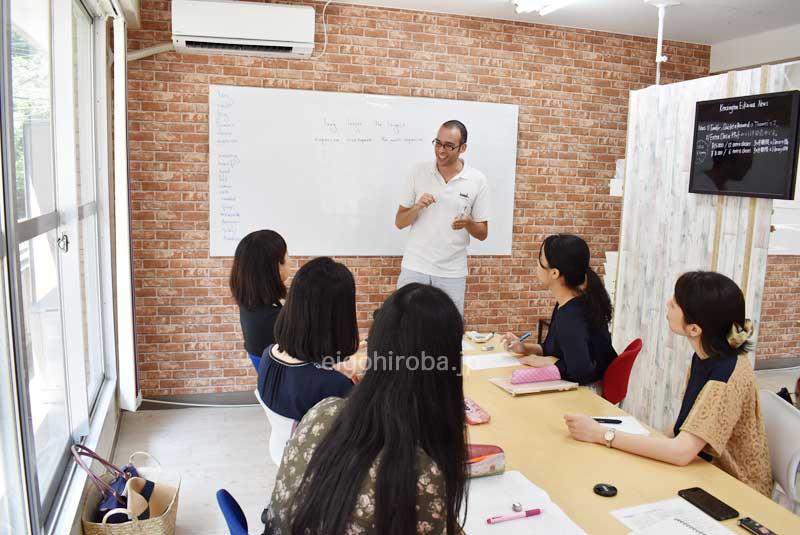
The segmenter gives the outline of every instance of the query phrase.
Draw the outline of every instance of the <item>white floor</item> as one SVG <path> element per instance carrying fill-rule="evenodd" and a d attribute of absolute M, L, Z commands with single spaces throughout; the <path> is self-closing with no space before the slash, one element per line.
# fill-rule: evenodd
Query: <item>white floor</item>
<path fill-rule="evenodd" d="M 262 407 L 256 406 L 236 408 L 195 408 L 141 411 L 134 413 L 124 412 L 114 460 L 117 465 L 124 464 L 132 452 L 142 450 L 152 453 L 163 465 L 179 471 L 182 477 L 177 522 L 176 535 L 225 535 L 229 533 L 216 502 L 215 492 L 220 488 L 226 488 L 239 502 L 247 517 L 250 534 L 259 534 L 263 528 L 260 519 L 261 512 L 268 503 L 278 467 L 270 459 L 268 450 L 269 424 Z"/>
<path fill-rule="evenodd" d="M 800 367 L 794 367 L 792 368 L 787 368 L 771 370 L 758 370 L 755 372 L 759 388 L 769 390 L 776 393 L 783 387 L 788 388 L 789 392 L 794 394 L 797 380 L 800 376 Z"/>

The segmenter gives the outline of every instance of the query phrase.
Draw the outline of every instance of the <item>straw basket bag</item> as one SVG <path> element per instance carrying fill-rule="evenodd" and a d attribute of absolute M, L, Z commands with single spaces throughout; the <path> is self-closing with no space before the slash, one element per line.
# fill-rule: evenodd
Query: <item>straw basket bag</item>
<path fill-rule="evenodd" d="M 82 521 L 84 535 L 174 535 L 177 514 L 180 485 L 180 476 L 165 469 L 151 456 L 144 452 L 136 452 L 130 456 L 130 463 L 135 465 L 135 457 L 144 456 L 155 462 L 155 465 L 136 466 L 140 477 L 132 477 L 127 480 L 123 494 L 127 499 L 126 507 L 113 509 L 107 512 L 99 523 L 95 521 L 96 506 L 102 499 L 104 495 L 102 488 L 92 484 L 85 503 Z M 121 523 L 107 523 L 108 518 L 121 513 L 128 517 L 129 521 Z M 106 484 L 115 476 L 109 472 L 100 477 Z"/>

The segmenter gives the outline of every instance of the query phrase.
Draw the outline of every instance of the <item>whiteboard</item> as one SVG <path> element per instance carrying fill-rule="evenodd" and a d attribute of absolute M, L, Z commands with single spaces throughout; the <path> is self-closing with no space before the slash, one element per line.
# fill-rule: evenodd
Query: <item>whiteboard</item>
<path fill-rule="evenodd" d="M 232 256 L 240 239 L 252 231 L 264 228 L 276 230 L 286 239 L 291 256 L 402 256 L 407 233 L 393 226 L 402 187 L 408 180 L 413 166 L 420 161 L 435 161 L 431 142 L 443 121 L 457 118 L 466 124 L 469 134 L 464 160 L 487 175 L 492 208 L 487 241 L 471 240 L 470 255 L 511 255 L 518 117 L 517 105 L 419 98 L 211 85 L 209 89 L 209 216 L 211 256 Z"/>

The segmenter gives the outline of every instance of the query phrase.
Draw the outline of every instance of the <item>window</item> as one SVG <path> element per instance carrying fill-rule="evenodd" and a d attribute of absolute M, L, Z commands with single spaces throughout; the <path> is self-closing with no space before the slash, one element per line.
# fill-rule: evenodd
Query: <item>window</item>
<path fill-rule="evenodd" d="M 80 314 L 75 326 L 82 334 L 82 352 L 84 357 L 88 400 L 90 405 L 96 398 L 104 377 L 102 331 L 96 327 L 101 325 L 100 313 L 101 307 L 99 270 L 100 264 L 98 242 L 95 161 L 94 119 L 93 62 L 94 57 L 92 20 L 80 2 L 73 1 L 72 8 L 73 36 L 72 61 L 73 68 L 76 162 L 75 204 L 78 211 L 77 231 L 79 292 Z"/>
<path fill-rule="evenodd" d="M 100 225 L 107 225 L 106 200 L 98 198 L 98 184 L 109 179 L 98 174 L 98 115 L 104 116 L 105 94 L 95 95 L 99 74 L 106 77 L 105 64 L 96 69 L 95 60 L 105 52 L 105 31 L 95 32 L 95 19 L 80 0 L 0 0 L 11 9 L 0 10 L 0 17 L 10 16 L 0 27 L 7 35 L 8 49 L 0 46 L 4 83 L 0 85 L 0 112 L 3 116 L 2 142 L 6 147 L 1 195 L 6 209 L 3 220 L 8 231 L 2 233 L 0 274 L 6 275 L 0 283 L 0 307 L 0 415 L 4 427 L 0 442 L 0 535 L 27 532 L 26 526 L 8 524 L 29 519 L 35 532 L 51 529 L 71 475 L 69 447 L 97 431 L 107 416 L 115 386 L 114 359 L 108 349 L 114 346 L 102 302 L 108 302 L 110 263 L 107 245 L 99 242 Z M 5 331 L 7 316 L 15 338 L 12 352 Z M 98 399 L 104 399 L 104 411 L 97 411 Z M 18 469 L 21 458 L 26 462 L 22 474 Z"/>
<path fill-rule="evenodd" d="M 58 215 L 55 209 L 56 188 L 53 163 L 51 80 L 50 5 L 49 0 L 11 0 L 11 103 L 13 122 L 14 194 L 17 224 L 13 235 L 16 242 L 8 245 L 17 249 L 16 259 L 20 301 L 16 307 L 23 328 L 24 356 L 17 355 L 17 363 L 27 384 L 29 411 L 32 428 L 40 504 L 45 511 L 50 508 L 62 473 L 66 467 L 67 453 L 71 438 L 67 404 L 66 377 L 59 272 Z"/>
<path fill-rule="evenodd" d="M 2 432 L 0 436 L 0 535 L 9 535 L 26 532 L 23 479 L 20 467 L 18 422 L 16 418 L 16 400 L 13 377 L 13 364 L 8 325 L 8 282 L 7 257 L 4 243 L 0 243 L 0 428 Z M 0 235 L 5 235 L 4 210 L 0 202 Z M 3 173 L 3 156 L 2 145 L 0 142 L 0 174 Z M 2 197 L 2 183 L 0 183 L 0 200 Z"/>

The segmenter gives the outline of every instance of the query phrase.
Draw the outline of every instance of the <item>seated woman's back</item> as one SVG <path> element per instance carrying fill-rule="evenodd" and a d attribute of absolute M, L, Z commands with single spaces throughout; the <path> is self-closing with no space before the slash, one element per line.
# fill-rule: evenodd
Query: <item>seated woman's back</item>
<path fill-rule="evenodd" d="M 321 400 L 333 396 L 346 396 L 353 385 L 348 378 L 332 368 L 333 364 L 355 353 L 359 343 L 355 307 L 355 284 L 351 273 L 345 266 L 325 256 L 310 261 L 300 268 L 294 278 L 285 304 L 278 316 L 275 326 L 275 344 L 267 347 L 263 354 L 258 372 L 258 390 L 262 400 L 273 412 L 299 421 L 307 411 Z"/>
<path fill-rule="evenodd" d="M 369 336 L 369 365 L 363 379 L 346 400 L 328 398 L 308 412 L 287 445 L 269 506 L 262 516 L 266 534 L 342 535 L 349 533 L 392 535 L 431 533 L 454 535 L 460 530 L 458 520 L 466 485 L 466 443 L 460 356 L 463 327 L 461 316 L 452 301 L 440 289 L 414 283 L 397 290 L 379 310 Z"/>
<path fill-rule="evenodd" d="M 270 506 L 264 512 L 262 519 L 266 526 L 265 533 L 291 533 L 287 520 L 293 517 L 292 499 L 308 466 L 308 459 L 313 456 L 322 440 L 330 430 L 346 403 L 343 398 L 327 398 L 308 411 L 285 448 L 284 458 L 277 476 Z M 417 511 L 417 525 L 424 528 L 420 533 L 446 533 L 444 496 L 446 487 L 441 471 L 424 451 L 419 450 L 416 470 L 418 475 L 415 507 Z M 377 529 L 376 508 L 376 492 L 380 467 L 380 456 L 373 461 L 365 479 L 361 482 L 346 533 L 374 534 L 383 533 Z"/>
<path fill-rule="evenodd" d="M 246 351 L 256 362 L 269 345 L 274 344 L 274 325 L 287 293 L 285 282 L 289 275 L 287 246 L 283 238 L 277 233 L 271 230 L 259 230 L 250 233 L 241 240 L 237 246 L 229 280 L 232 295 L 239 308 L 241 328 Z"/>

